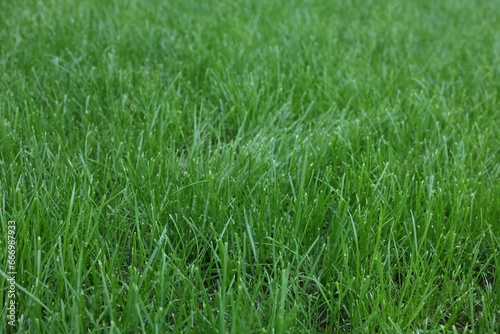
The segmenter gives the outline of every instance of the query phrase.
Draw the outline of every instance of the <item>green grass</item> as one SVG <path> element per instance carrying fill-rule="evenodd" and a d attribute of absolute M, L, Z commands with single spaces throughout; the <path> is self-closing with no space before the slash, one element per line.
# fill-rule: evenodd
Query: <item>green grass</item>
<path fill-rule="evenodd" d="M 341 1 L 295 0 L 215 1 L 5 0 L 0 5 L 0 165 L 1 227 L 0 332 L 13 331 L 7 323 L 7 221 L 17 221 L 17 333 L 329 333 L 333 332 L 404 333 L 492 333 L 500 331 L 500 46 L 499 1 Z"/>

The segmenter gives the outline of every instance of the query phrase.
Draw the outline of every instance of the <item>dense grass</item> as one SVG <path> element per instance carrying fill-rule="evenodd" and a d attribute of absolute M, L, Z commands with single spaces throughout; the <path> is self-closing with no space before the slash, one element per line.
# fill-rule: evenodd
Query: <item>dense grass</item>
<path fill-rule="evenodd" d="M 302 0 L 209 1 L 9 0 L 0 3 L 0 173 L 2 242 L 0 291 L 2 295 L 0 333 L 11 328 L 6 324 L 7 220 L 17 221 L 17 333 L 155 333 L 175 332 L 204 333 L 457 332 L 493 333 L 500 330 L 500 169 L 499 165 L 500 11 L 499 1 L 336 1 Z"/>

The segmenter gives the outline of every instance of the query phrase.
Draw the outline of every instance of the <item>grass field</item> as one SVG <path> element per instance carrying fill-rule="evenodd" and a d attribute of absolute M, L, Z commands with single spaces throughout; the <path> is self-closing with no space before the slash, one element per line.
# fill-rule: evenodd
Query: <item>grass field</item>
<path fill-rule="evenodd" d="M 500 1 L 426 0 L 395 1 L 257 0 L 214 1 L 7 0 L 0 2 L 0 186 L 1 196 L 0 333 L 343 333 L 500 333 L 500 40 Z M 9 236 L 15 239 L 15 285 L 9 281 Z M 10 299 L 15 302 L 15 327 L 8 323 Z"/>

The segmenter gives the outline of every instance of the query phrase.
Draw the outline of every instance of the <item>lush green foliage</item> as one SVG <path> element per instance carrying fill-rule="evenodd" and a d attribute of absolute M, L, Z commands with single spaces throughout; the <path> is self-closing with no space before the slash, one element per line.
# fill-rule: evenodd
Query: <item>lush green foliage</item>
<path fill-rule="evenodd" d="M 0 3 L 0 173 L 2 244 L 7 245 L 7 220 L 17 221 L 18 318 L 17 333 L 146 333 L 184 332 L 201 333 L 444 332 L 494 332 L 500 329 L 500 184 L 499 149 L 500 7 L 498 1 L 339 1 L 303 0 L 208 1 L 8 0 Z M 0 289 L 2 297 L 0 333 L 5 331 L 7 253 L 2 245 Z"/>

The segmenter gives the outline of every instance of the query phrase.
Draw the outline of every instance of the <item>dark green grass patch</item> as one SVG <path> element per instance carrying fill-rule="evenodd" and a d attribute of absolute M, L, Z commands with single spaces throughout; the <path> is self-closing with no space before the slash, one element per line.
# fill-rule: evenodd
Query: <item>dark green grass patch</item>
<path fill-rule="evenodd" d="M 493 333 L 499 330 L 500 195 L 498 86 L 500 45 L 497 1 L 469 2 L 381 1 L 353 2 L 304 0 L 288 1 L 31 1 L 4 1 L 0 6 L 0 185 L 1 196 L 0 315 L 4 321 L 9 313 L 8 221 L 16 221 L 16 327 L 0 320 L 0 332 L 33 333 L 227 333 L 309 333 L 360 332 Z"/>

